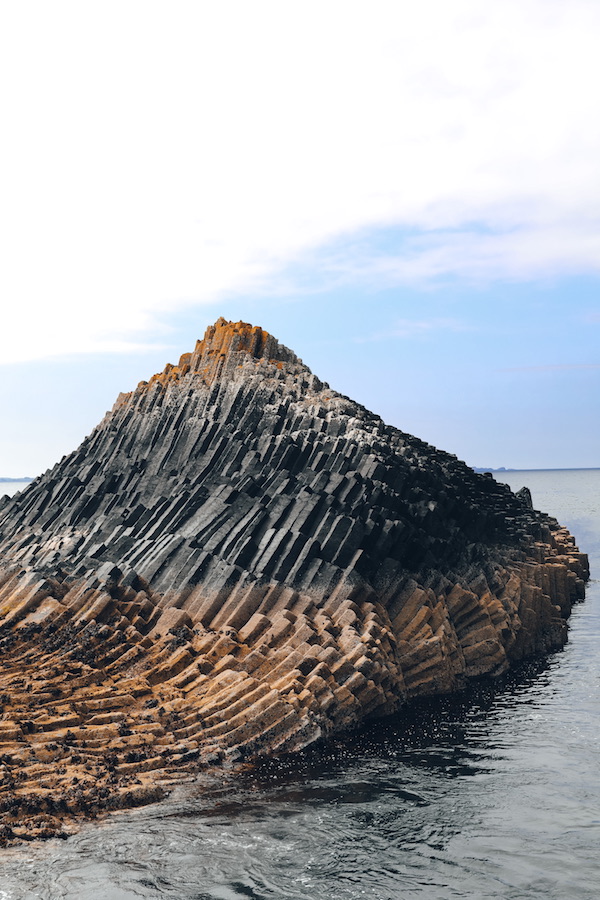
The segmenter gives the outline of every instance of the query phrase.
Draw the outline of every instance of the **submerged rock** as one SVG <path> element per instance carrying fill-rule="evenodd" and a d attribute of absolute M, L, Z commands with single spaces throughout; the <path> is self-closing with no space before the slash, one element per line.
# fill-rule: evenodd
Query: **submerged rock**
<path fill-rule="evenodd" d="M 452 456 L 402 432 L 322 383 L 294 354 L 261 329 L 220 319 L 181 361 L 124 395 L 82 445 L 20 494 L 0 502 L 0 808 L 5 822 L 0 841 L 57 832 L 65 817 L 155 800 L 172 780 L 224 760 L 293 750 L 368 718 L 392 713 L 412 696 L 459 690 L 470 677 L 504 672 L 512 663 L 563 645 L 571 604 L 583 596 L 588 562 L 566 530 L 489 476 L 479 475 Z"/>

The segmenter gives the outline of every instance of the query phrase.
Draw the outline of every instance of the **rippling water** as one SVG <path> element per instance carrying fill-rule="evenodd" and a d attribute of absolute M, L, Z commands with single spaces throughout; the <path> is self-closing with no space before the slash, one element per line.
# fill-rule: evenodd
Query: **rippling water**
<path fill-rule="evenodd" d="M 600 662 L 600 586 L 592 581 L 586 602 L 574 609 L 568 647 L 544 661 L 529 665 L 494 684 L 485 682 L 457 698 L 423 702 L 410 711 L 294 759 L 268 763 L 232 779 L 227 773 L 182 788 L 166 803 L 115 815 L 102 823 L 89 825 L 71 839 L 8 849 L 0 856 L 0 900 L 132 900 L 136 898 L 171 898 L 179 900 L 359 900 L 384 900 L 469 898 L 503 900 L 522 898 L 597 898 L 600 892 Z M 589 553 L 594 573 L 600 564 L 600 471 L 520 472 L 499 476 L 514 488 L 529 485 L 536 506 L 554 514 L 574 531 L 582 548 Z"/>

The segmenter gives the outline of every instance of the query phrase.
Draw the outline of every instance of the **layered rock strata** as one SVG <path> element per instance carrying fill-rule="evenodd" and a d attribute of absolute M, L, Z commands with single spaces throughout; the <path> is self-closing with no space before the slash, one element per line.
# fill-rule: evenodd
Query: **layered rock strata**
<path fill-rule="evenodd" d="M 462 462 L 397 429 L 322 383 L 294 354 L 258 327 L 219 320 L 181 361 L 123 396 L 81 446 L 19 495 L 0 502 L 0 803 L 4 839 L 54 833 L 67 815 L 138 803 L 157 797 L 170 780 L 223 760 L 294 750 L 365 719 L 394 712 L 411 696 L 457 690 L 471 677 L 504 672 L 512 663 L 560 646 L 566 640 L 566 619 L 574 601 L 583 597 L 588 563 L 566 530 L 490 477 L 477 475 Z"/>

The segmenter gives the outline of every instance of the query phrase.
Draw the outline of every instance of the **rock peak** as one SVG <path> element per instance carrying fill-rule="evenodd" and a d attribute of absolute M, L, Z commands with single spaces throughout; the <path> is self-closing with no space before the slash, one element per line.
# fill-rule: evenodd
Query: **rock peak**
<path fill-rule="evenodd" d="M 236 354 L 245 354 L 257 359 L 296 364 L 302 364 L 296 355 L 286 347 L 282 345 L 270 334 L 261 328 L 242 321 L 232 322 L 220 317 L 214 325 L 208 327 L 202 340 L 197 341 L 195 350 L 190 359 L 190 365 L 193 371 L 207 366 L 212 373 L 215 367 L 215 361 Z"/>
<path fill-rule="evenodd" d="M 177 365 L 167 364 L 163 372 L 152 377 L 149 383 L 177 379 L 191 372 L 200 376 L 204 384 L 210 385 L 216 380 L 230 376 L 233 371 L 251 360 L 258 361 L 262 360 L 279 366 L 288 365 L 299 366 L 310 375 L 310 371 L 294 353 L 275 339 L 271 334 L 261 328 L 242 321 L 233 322 L 221 317 L 212 325 L 207 328 L 203 338 L 197 341 L 193 352 L 183 354 Z"/>

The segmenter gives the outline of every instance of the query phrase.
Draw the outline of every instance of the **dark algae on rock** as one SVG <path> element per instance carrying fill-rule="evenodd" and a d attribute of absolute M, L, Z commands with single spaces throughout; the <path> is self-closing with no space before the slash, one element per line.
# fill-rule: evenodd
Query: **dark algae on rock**
<path fill-rule="evenodd" d="M 75 817 L 158 799 L 169 785 L 208 766 L 297 749 L 368 718 L 391 714 L 412 697 L 461 689 L 470 677 L 504 672 L 513 663 L 563 645 L 571 604 L 583 596 L 589 567 L 567 530 L 489 476 L 479 475 L 452 456 L 402 432 L 324 384 L 290 351 L 261 329 L 220 319 L 181 361 L 122 396 L 84 443 L 20 494 L 0 500 L 0 841 L 57 834 Z"/>

